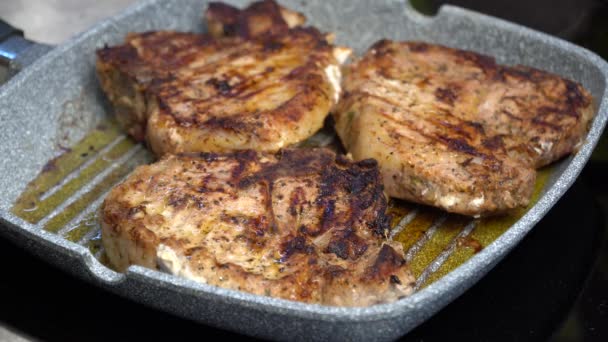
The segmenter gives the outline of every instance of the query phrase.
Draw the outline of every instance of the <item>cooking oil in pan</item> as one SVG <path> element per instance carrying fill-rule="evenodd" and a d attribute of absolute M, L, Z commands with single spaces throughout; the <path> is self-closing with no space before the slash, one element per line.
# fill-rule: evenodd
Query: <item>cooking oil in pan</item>
<path fill-rule="evenodd" d="M 546 167 L 538 171 L 535 187 L 532 198 L 528 207 L 517 210 L 507 215 L 477 219 L 471 219 L 456 215 L 449 215 L 443 224 L 423 246 L 410 262 L 411 268 L 418 281 L 418 287 L 426 286 L 455 269 L 498 238 L 515 223 L 537 202 L 544 187 L 552 172 L 553 167 Z M 402 232 L 403 235 L 408 235 L 407 229 Z M 428 272 L 430 267 L 434 268 L 432 272 Z M 402 236 L 398 236 L 397 240 L 401 241 Z M 432 264 L 437 261 L 441 261 L 440 264 Z M 468 227 L 471 231 L 463 231 Z"/>
<path fill-rule="evenodd" d="M 109 120 L 101 124 L 78 143 L 47 163 L 36 179 L 32 180 L 14 204 L 12 212 L 30 223 L 39 224 L 45 230 L 59 234 L 68 240 L 86 246 L 103 264 L 108 264 L 101 244 L 98 208 L 106 192 L 139 165 L 151 162 L 154 158 L 145 148 L 124 135 L 116 122 Z M 533 198 L 529 207 L 505 216 L 477 219 L 446 213 L 436 209 L 399 200 L 390 200 L 388 212 L 392 215 L 393 239 L 402 243 L 407 259 L 416 278 L 418 288 L 424 287 L 456 268 L 495 240 L 519 219 L 537 200 L 551 172 L 551 167 L 539 171 Z M 340 145 L 332 131 L 326 127 L 321 132 L 300 145 L 302 148 L 320 146 L 329 147 L 339 151 Z"/>
<path fill-rule="evenodd" d="M 79 175 L 66 182 L 63 186 L 56 188 L 67 177 L 83 165 L 92 160 L 103 149 L 120 136 L 120 130 L 112 121 L 99 126 L 78 143 L 57 157 L 47 162 L 38 177 L 29 183 L 27 187 L 14 204 L 12 212 L 16 215 L 31 223 L 36 223 L 49 214 L 76 191 L 84 186 L 91 178 L 108 166 L 103 164 L 103 158 L 96 160 L 93 164 L 81 171 Z M 127 144 L 132 143 L 126 139 Z"/>

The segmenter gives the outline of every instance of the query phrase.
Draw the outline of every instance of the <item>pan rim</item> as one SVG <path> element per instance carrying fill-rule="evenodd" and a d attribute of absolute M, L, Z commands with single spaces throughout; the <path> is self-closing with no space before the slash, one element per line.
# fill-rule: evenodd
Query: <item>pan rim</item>
<path fill-rule="evenodd" d="M 64 253 L 75 258 L 89 270 L 95 278 L 108 287 L 114 287 L 131 279 L 144 278 L 177 291 L 186 291 L 196 295 L 217 296 L 241 305 L 249 306 L 290 316 L 337 322 L 366 322 L 384 320 L 397 317 L 408 310 L 415 310 L 423 305 L 440 308 L 445 304 L 445 297 L 438 293 L 451 293 L 449 300 L 455 299 L 486 273 L 488 268 L 500 261 L 534 226 L 558 201 L 572 185 L 588 160 L 599 139 L 608 119 L 608 63 L 592 52 L 561 39 L 496 18 L 454 6 L 447 5 L 442 7 L 436 16 L 419 20 L 439 20 L 447 16 L 468 16 L 485 25 L 492 25 L 503 31 L 514 31 L 518 34 L 524 33 L 529 37 L 575 54 L 577 58 L 586 60 L 600 71 L 604 80 L 604 89 L 601 98 L 596 99 L 598 103 L 595 116 L 585 142 L 577 153 L 564 161 L 567 165 L 551 187 L 542 196 L 536 204 L 503 234 L 488 246 L 439 280 L 409 296 L 395 302 L 365 307 L 338 307 L 304 303 L 256 295 L 197 283 L 193 281 L 137 266 L 130 267 L 126 274 L 119 274 L 106 268 L 94 258 L 86 248 L 24 221 L 5 210 L 0 209 L 0 221 L 24 237 L 60 247 Z M 61 57 L 69 49 L 93 35 L 93 31 L 111 27 L 117 21 L 160 2 L 160 0 L 145 0 L 129 7 L 120 14 L 102 21 L 53 50 L 17 75 L 0 88 L 0 99 L 8 95 L 12 89 L 43 69 L 44 65 L 53 59 Z M 400 0 L 408 12 L 407 1 Z M 473 278 L 473 283 L 465 286 Z M 404 14 L 411 18 L 412 14 Z"/>

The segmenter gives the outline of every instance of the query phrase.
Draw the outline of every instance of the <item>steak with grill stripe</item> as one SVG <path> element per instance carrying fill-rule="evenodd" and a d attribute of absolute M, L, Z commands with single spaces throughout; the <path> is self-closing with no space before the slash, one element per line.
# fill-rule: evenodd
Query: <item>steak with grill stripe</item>
<path fill-rule="evenodd" d="M 397 42 L 382 40 L 377 43 L 358 61 L 346 67 L 343 85 L 345 93 L 335 113 L 336 129 L 345 147 L 355 159 L 375 158 L 379 162 L 387 192 L 391 196 L 439 207 L 448 211 L 468 215 L 491 215 L 526 206 L 530 201 L 535 179 L 535 170 L 575 151 L 583 139 L 593 115 L 591 96 L 581 85 L 552 74 L 523 66 L 510 67 L 496 64 L 493 58 L 466 51 L 420 42 Z"/>
<path fill-rule="evenodd" d="M 207 13 L 213 32 L 209 34 L 202 34 L 162 31 L 130 34 L 123 45 L 98 49 L 97 70 L 102 88 L 114 106 L 116 117 L 136 140 L 145 140 L 156 154 L 188 152 L 222 152 L 247 149 L 273 152 L 306 139 L 322 127 L 325 118 L 339 98 L 341 73 L 339 65 L 350 55 L 350 50 L 333 46 L 322 33 L 311 27 L 290 27 L 281 13 L 295 25 L 303 21 L 289 18 L 298 16 L 269 1 L 255 3 L 245 10 L 229 10 L 236 18 L 226 15 L 222 16 L 217 4 L 211 6 Z M 236 27 L 225 29 L 234 18 Z M 238 34 L 222 34 L 233 30 Z"/>
<path fill-rule="evenodd" d="M 216 286 L 298 301 L 343 306 L 363 306 L 393 301 L 412 292 L 414 280 L 405 261 L 401 244 L 388 240 L 390 219 L 386 214 L 387 203 L 376 162 L 372 160 L 353 162 L 327 149 L 287 149 L 275 154 L 246 151 L 223 154 L 191 154 L 167 155 L 154 164 L 137 168 L 128 178 L 109 193 L 101 208 L 103 245 L 111 263 L 119 272 L 134 264 L 165 271 Z"/>

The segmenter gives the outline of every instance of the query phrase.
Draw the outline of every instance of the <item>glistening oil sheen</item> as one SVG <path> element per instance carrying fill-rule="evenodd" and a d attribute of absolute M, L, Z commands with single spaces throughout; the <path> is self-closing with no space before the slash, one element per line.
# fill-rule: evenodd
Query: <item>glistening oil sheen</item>
<path fill-rule="evenodd" d="M 140 145 L 124 135 L 115 121 L 105 121 L 74 146 L 47 163 L 36 179 L 30 182 L 12 208 L 13 213 L 31 223 L 42 223 L 43 228 L 51 232 L 58 233 L 68 240 L 85 245 L 103 264 L 108 265 L 102 246 L 97 211 L 101 200 L 105 193 L 126 176 L 138 165 L 150 162 L 155 158 Z M 539 171 L 533 196 L 529 206 L 502 216 L 478 219 L 447 213 L 437 209 L 393 199 L 389 201 L 388 213 L 392 215 L 392 228 L 396 227 L 406 215 L 412 215 L 413 219 L 404 226 L 394 239 L 402 244 L 415 277 L 419 278 L 430 265 L 451 248 L 451 253 L 438 269 L 421 281 L 421 287 L 426 286 L 459 266 L 496 239 L 517 221 L 538 199 L 553 169 L 549 167 Z M 305 148 L 317 146 L 321 144 L 338 150 L 340 145 L 331 130 L 324 129 L 319 133 L 300 145 Z M 474 220 L 475 227 L 469 234 L 462 236 L 462 230 Z"/>

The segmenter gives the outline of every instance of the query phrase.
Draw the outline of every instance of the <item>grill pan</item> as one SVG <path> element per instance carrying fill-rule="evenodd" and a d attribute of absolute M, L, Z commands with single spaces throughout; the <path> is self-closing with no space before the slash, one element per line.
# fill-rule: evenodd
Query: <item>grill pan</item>
<path fill-rule="evenodd" d="M 3 191 L 0 201 L 1 232 L 19 245 L 73 274 L 108 290 L 153 307 L 206 324 L 262 338 L 300 340 L 388 340 L 403 335 L 463 293 L 508 253 L 559 199 L 574 181 L 588 159 L 601 134 L 608 116 L 608 64 L 589 51 L 553 37 L 497 19 L 452 6 L 443 6 L 435 17 L 420 16 L 406 1 L 281 1 L 283 5 L 302 12 L 321 30 L 336 33 L 338 43 L 353 47 L 359 55 L 378 39 L 421 40 L 474 51 L 493 56 L 501 63 L 527 65 L 552 72 L 582 83 L 593 95 L 597 112 L 586 141 L 577 153 L 540 172 L 533 205 L 512 216 L 495 220 L 472 220 L 424 207 L 395 201 L 391 209 L 396 217 L 394 238 L 403 243 L 417 280 L 417 293 L 396 302 L 362 308 L 342 308 L 299 303 L 214 287 L 136 266 L 121 275 L 105 266 L 100 246 L 96 212 L 105 193 L 136 166 L 154 160 L 144 147 L 133 142 L 113 123 L 111 111 L 98 86 L 94 70 L 95 50 L 106 44 L 119 44 L 128 32 L 165 29 L 203 32 L 205 28 L 201 16 L 207 2 L 198 0 L 159 1 L 148 0 L 131 7 L 118 16 L 102 22 L 69 42 L 48 52 L 49 48 L 20 40 L 11 45 L 16 55 L 10 70 L 24 69 L 0 89 L 0 187 Z M 314 145 L 331 144 L 332 135 L 323 131 L 307 143 Z M 240 7 L 249 1 L 226 1 Z"/>

